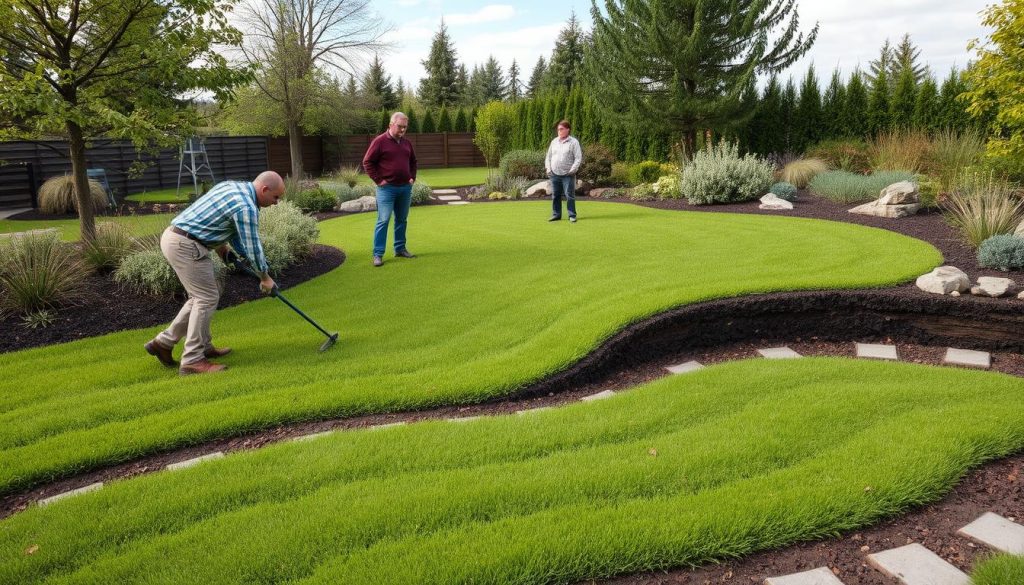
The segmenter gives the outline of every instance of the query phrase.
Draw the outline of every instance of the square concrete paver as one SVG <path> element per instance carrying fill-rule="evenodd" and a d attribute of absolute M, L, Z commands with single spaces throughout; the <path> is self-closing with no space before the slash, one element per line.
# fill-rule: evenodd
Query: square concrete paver
<path fill-rule="evenodd" d="M 514 413 L 517 415 L 523 415 L 540 412 L 551 410 L 553 410 L 553 407 L 547 406 L 534 408 L 519 410 Z"/>
<path fill-rule="evenodd" d="M 99 482 L 49 497 L 39 501 L 38 506 L 43 507 L 64 499 L 91 492 L 99 490 L 104 486 L 103 482 Z"/>
<path fill-rule="evenodd" d="M 895 345 L 881 344 L 875 344 L 855 343 L 857 357 L 862 358 L 893 360 L 898 360 L 897 348 Z"/>
<path fill-rule="evenodd" d="M 948 348 L 944 360 L 946 363 L 987 369 L 991 367 L 991 355 L 987 352 L 952 348 Z"/>
<path fill-rule="evenodd" d="M 802 355 L 788 347 L 778 347 L 774 348 L 757 349 L 759 354 L 768 359 L 791 359 L 804 357 Z"/>
<path fill-rule="evenodd" d="M 909 545 L 868 555 L 868 562 L 880 571 L 906 585 L 970 585 L 970 578 L 954 566 L 920 544 L 915 543 Z"/>
<path fill-rule="evenodd" d="M 1020 525 L 992 512 L 988 512 L 958 531 L 958 533 L 980 543 L 1000 551 L 1016 555 L 1024 555 L 1024 526 Z"/>
<path fill-rule="evenodd" d="M 667 367 L 665 369 L 674 374 L 682 374 L 704 369 L 703 365 L 696 361 L 691 361 Z"/>
<path fill-rule="evenodd" d="M 457 195 L 440 195 L 439 194 L 438 199 L 442 201 L 457 201 L 462 200 L 460 199 L 462 198 Z"/>
<path fill-rule="evenodd" d="M 442 195 L 456 195 L 458 190 L 445 188 L 446 189 L 433 189 L 432 192 L 435 195 L 441 196 Z"/>
<path fill-rule="evenodd" d="M 178 470 L 188 468 L 199 464 L 206 461 L 223 458 L 224 454 L 222 451 L 213 453 L 187 460 L 167 465 L 166 470 Z"/>
<path fill-rule="evenodd" d="M 821 567 L 816 569 L 784 576 L 767 578 L 764 582 L 764 585 L 843 585 L 843 582 L 838 579 L 828 567 Z"/>
<path fill-rule="evenodd" d="M 615 392 L 611 390 L 606 390 L 599 393 L 587 396 L 580 399 L 587 402 L 605 399 L 614 396 Z"/>
<path fill-rule="evenodd" d="M 481 416 L 470 416 L 466 417 L 453 417 L 445 419 L 450 422 L 454 422 L 459 423 L 467 422 L 475 420 L 482 418 Z"/>

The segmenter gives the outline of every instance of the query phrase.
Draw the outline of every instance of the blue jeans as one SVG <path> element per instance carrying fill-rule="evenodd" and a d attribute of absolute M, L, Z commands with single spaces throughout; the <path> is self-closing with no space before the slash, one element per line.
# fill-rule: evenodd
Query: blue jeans
<path fill-rule="evenodd" d="M 575 177 L 571 175 L 563 175 L 551 174 L 550 179 L 552 186 L 552 216 L 560 218 L 562 213 L 562 208 L 561 203 L 563 196 L 566 200 L 568 213 L 570 218 L 576 217 L 575 198 Z"/>
<path fill-rule="evenodd" d="M 376 186 L 377 213 L 377 220 L 374 233 L 373 256 L 383 256 L 386 245 L 388 226 L 392 213 L 395 217 L 394 228 L 394 250 L 398 252 L 404 250 L 406 246 L 406 232 L 407 220 L 411 203 L 412 184 L 396 185 Z"/>

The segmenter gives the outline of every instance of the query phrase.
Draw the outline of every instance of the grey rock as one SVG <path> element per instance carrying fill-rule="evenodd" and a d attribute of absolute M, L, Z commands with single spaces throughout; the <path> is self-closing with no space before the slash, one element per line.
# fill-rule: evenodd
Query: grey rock
<path fill-rule="evenodd" d="M 374 211 L 377 209 L 376 198 L 373 196 L 363 196 L 358 199 L 345 202 L 339 206 L 339 211 L 346 212 L 359 212 Z"/>
<path fill-rule="evenodd" d="M 760 199 L 761 204 L 759 205 L 759 209 L 766 210 L 791 210 L 795 207 L 791 202 L 781 198 L 772 193 L 768 193 Z"/>
<path fill-rule="evenodd" d="M 1024 237 L 1024 220 L 1022 220 L 1022 221 L 1017 227 L 1014 233 L 1014 235 L 1021 237 Z"/>
<path fill-rule="evenodd" d="M 976 286 L 971 288 L 971 294 L 978 296 L 986 296 L 996 298 L 1015 292 L 1016 288 L 1016 284 L 1013 280 L 1005 278 L 987 277 L 979 277 Z"/>
<path fill-rule="evenodd" d="M 892 205 L 880 204 L 880 199 L 854 208 L 849 210 L 850 213 L 889 218 L 898 218 L 905 217 L 916 214 L 920 208 L 920 204 L 910 204 Z"/>
<path fill-rule="evenodd" d="M 920 276 L 916 281 L 917 287 L 924 291 L 936 294 L 950 294 L 954 292 L 959 293 L 966 291 L 970 288 L 970 283 L 968 275 L 959 269 L 953 266 L 941 266 L 924 275 Z"/>
<path fill-rule="evenodd" d="M 551 186 L 550 181 L 543 181 L 528 188 L 525 192 L 525 197 L 538 197 L 547 195 L 551 193 Z"/>
<path fill-rule="evenodd" d="M 881 191 L 878 202 L 882 205 L 900 205 L 918 203 L 920 202 L 918 187 L 916 183 L 909 181 L 901 181 L 888 186 Z"/>

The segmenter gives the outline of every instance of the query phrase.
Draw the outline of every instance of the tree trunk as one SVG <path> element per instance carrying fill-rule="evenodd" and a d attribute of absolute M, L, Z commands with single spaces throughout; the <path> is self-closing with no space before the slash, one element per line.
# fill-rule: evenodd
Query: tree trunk
<path fill-rule="evenodd" d="M 86 243 L 93 242 L 95 235 L 95 220 L 94 205 L 88 181 L 85 154 L 85 142 L 82 130 L 76 123 L 68 121 L 66 126 L 68 131 L 73 179 L 80 223 L 81 242 Z"/>
<path fill-rule="evenodd" d="M 298 123 L 294 122 L 288 122 L 288 129 L 289 145 L 291 161 L 291 176 L 293 180 L 298 181 L 304 179 L 303 170 L 302 142 L 303 138 L 302 133 Z"/>

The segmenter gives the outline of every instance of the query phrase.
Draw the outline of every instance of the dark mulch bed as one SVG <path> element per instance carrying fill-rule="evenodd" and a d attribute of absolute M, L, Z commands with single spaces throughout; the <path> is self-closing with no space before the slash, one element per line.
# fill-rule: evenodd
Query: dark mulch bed
<path fill-rule="evenodd" d="M 184 300 L 184 296 L 158 297 L 135 293 L 114 282 L 110 275 L 90 275 L 86 284 L 87 296 L 76 306 L 64 307 L 57 311 L 54 323 L 47 327 L 32 329 L 25 326 L 19 316 L 10 316 L 0 321 L 0 329 L 6 333 L 0 337 L 0 353 L 63 342 L 129 329 L 133 329 L 168 323 L 174 318 Z M 289 268 L 275 280 L 281 288 L 291 287 L 332 270 L 344 263 L 345 253 L 335 248 L 317 244 L 307 258 Z M 230 273 L 227 277 L 219 308 L 223 308 L 260 298 L 258 283 L 251 277 L 242 274 Z"/>

